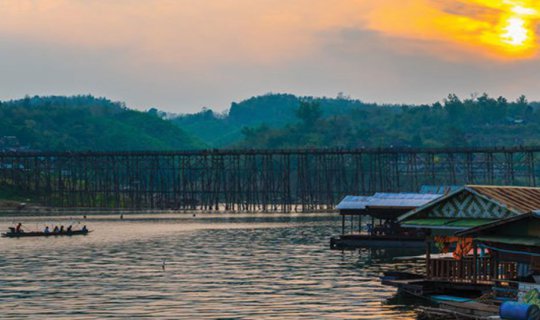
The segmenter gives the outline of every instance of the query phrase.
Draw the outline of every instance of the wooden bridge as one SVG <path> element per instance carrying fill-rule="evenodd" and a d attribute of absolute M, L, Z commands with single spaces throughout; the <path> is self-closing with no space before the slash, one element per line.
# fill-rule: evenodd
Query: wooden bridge
<path fill-rule="evenodd" d="M 45 205 L 60 207 L 199 210 L 259 211 L 306 211 L 331 209 L 346 194 L 371 194 L 375 192 L 416 192 L 421 185 L 495 184 L 535 186 L 540 175 L 538 168 L 540 147 L 516 147 L 508 148 L 399 149 L 395 148 L 384 149 L 234 150 L 221 150 L 160 152 L 0 152 L 0 190 L 26 195 Z"/>

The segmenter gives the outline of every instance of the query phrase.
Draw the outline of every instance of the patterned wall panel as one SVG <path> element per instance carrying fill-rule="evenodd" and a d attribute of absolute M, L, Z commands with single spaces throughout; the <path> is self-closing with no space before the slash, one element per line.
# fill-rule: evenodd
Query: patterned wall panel
<path fill-rule="evenodd" d="M 499 219 L 506 218 L 516 215 L 506 208 L 500 206 L 493 202 L 488 201 L 467 191 L 464 191 L 433 207 L 428 214 L 428 217 L 435 218 L 459 218 L 482 219 Z"/>

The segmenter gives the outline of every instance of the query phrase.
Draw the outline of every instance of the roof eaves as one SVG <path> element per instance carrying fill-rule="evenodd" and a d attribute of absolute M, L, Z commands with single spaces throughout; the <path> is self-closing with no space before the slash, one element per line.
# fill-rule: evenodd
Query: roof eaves
<path fill-rule="evenodd" d="M 534 213 L 526 213 L 528 214 L 523 214 L 517 215 L 513 217 L 507 218 L 508 219 L 497 220 L 493 222 L 475 227 L 459 232 L 456 233 L 456 236 L 465 236 L 473 234 L 503 225 L 507 223 L 509 223 L 536 216 L 536 214 Z"/>

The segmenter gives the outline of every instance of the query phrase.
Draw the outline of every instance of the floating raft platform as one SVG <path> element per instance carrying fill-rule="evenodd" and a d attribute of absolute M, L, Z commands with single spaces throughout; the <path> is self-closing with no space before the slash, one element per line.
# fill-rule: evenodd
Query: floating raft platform
<path fill-rule="evenodd" d="M 441 280 L 426 279 L 421 275 L 404 272 L 389 271 L 391 272 L 385 272 L 383 277 L 381 277 L 381 284 L 394 287 L 400 292 L 424 298 L 431 299 L 430 297 L 434 295 L 456 295 L 466 297 L 468 298 L 481 296 L 492 291 L 492 284 L 487 283 L 453 282 Z"/>
<path fill-rule="evenodd" d="M 476 320 L 499 319 L 499 306 L 472 301 L 466 302 L 455 302 L 447 301 L 445 302 L 441 302 L 438 307 L 419 307 L 419 315 L 418 319 L 469 319 Z"/>
<path fill-rule="evenodd" d="M 349 235 L 343 235 L 331 238 L 330 243 L 330 248 L 337 250 L 362 248 L 425 248 L 425 243 L 424 238 L 396 235 L 392 236 L 359 234 L 351 234 Z"/>

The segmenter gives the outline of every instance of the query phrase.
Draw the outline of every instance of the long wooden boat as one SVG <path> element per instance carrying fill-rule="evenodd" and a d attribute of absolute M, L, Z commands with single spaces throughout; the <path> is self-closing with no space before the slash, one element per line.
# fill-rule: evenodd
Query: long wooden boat
<path fill-rule="evenodd" d="M 2 233 L 1 236 L 3 237 L 10 238 L 33 237 L 46 237 L 67 236 L 87 235 L 92 231 L 88 230 L 73 230 L 75 231 L 66 232 L 68 231 L 60 232 L 47 232 L 49 233 L 41 232 L 10 232 Z"/>

